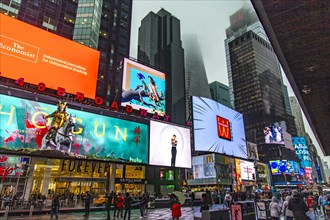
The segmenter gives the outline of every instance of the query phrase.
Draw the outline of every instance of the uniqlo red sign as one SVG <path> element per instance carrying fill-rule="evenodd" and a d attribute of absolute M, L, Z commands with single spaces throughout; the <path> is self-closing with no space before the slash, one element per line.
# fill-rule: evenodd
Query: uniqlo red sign
<path fill-rule="evenodd" d="M 230 124 L 229 120 L 219 116 L 217 116 L 217 121 L 218 135 L 219 137 L 227 140 L 231 140 L 231 131 Z"/>

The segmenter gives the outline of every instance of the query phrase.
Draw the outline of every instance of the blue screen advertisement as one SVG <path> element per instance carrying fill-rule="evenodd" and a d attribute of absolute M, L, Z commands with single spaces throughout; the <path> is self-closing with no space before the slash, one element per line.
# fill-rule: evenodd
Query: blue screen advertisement
<path fill-rule="evenodd" d="M 300 167 L 299 163 L 295 162 L 296 161 L 280 160 L 274 160 L 269 162 L 272 174 L 283 174 L 281 173 L 288 174 L 292 174 L 292 173 L 296 174 L 300 174 Z"/>
<path fill-rule="evenodd" d="M 299 159 L 300 159 L 300 163 L 302 168 L 311 168 L 312 166 L 312 164 L 308 149 L 306 139 L 303 137 L 293 137 L 292 140 L 293 145 L 296 151 L 296 153 Z"/>
<path fill-rule="evenodd" d="M 96 157 L 112 160 L 119 160 L 142 163 L 148 163 L 148 125 L 106 116 L 70 109 L 70 103 L 66 111 L 68 114 L 68 119 L 58 131 L 53 142 L 47 141 L 46 135 L 53 123 L 52 118 L 45 118 L 57 110 L 56 102 L 52 105 L 3 95 L 0 95 L 0 148 L 4 147 L 14 149 L 23 148 L 45 150 L 60 150 L 72 155 L 78 155 L 87 156 L 92 155 Z M 70 126 L 65 127 L 69 122 L 73 129 L 63 129 Z"/>
<path fill-rule="evenodd" d="M 154 113 L 156 112 L 160 115 L 164 115 L 166 112 L 166 103 L 165 74 L 149 67 L 140 64 L 125 58 L 124 65 L 122 90 L 122 97 L 121 101 L 123 106 L 130 105 L 135 109 L 139 110 L 140 108 L 145 109 L 150 113 Z"/>

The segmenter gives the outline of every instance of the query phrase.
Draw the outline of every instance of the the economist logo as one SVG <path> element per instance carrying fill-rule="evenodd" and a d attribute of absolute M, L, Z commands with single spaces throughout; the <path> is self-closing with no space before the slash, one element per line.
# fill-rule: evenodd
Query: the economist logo
<path fill-rule="evenodd" d="M 231 129 L 229 120 L 220 116 L 217 115 L 217 122 L 218 136 L 221 138 L 231 141 Z"/>
<path fill-rule="evenodd" d="M 12 79 L 17 79 L 22 78 L 25 82 L 37 85 L 40 82 L 44 83 L 46 87 L 56 90 L 60 87 L 65 88 L 68 93 L 76 94 L 76 92 L 84 91 L 85 97 L 94 98 L 96 93 L 96 87 L 98 72 L 98 65 L 100 52 L 88 47 L 64 38 L 5 15 L 0 14 L 0 57 L 1 63 L 0 68 L 1 76 Z"/>

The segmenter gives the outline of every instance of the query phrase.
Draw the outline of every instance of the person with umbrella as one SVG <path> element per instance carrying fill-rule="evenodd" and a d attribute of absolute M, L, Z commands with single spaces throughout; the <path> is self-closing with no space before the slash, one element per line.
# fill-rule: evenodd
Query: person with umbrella
<path fill-rule="evenodd" d="M 170 199 L 171 197 L 171 206 L 172 216 L 173 220 L 179 220 L 179 219 L 181 216 L 181 208 L 180 201 L 177 196 L 173 193 L 172 192 Z"/>

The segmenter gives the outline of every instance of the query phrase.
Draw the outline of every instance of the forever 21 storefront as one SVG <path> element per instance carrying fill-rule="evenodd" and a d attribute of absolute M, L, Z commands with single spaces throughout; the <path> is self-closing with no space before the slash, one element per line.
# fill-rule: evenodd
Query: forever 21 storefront
<path fill-rule="evenodd" d="M 90 191 L 94 195 L 104 194 L 107 184 L 108 175 L 111 189 L 118 191 L 126 191 L 136 194 L 144 192 L 145 172 L 145 167 L 148 163 L 149 131 L 147 120 L 140 118 L 120 119 L 111 115 L 107 116 L 71 109 L 67 109 L 68 115 L 74 115 L 75 122 L 72 145 L 68 145 L 65 141 L 58 151 L 55 146 L 44 146 L 44 137 L 48 130 L 51 120 L 43 118 L 43 115 L 48 115 L 56 110 L 56 106 L 0 94 L 1 103 L 0 114 L 0 171 L 1 179 L 0 190 L 1 196 L 18 194 L 18 196 L 24 195 L 26 201 L 31 194 L 51 195 L 57 193 L 63 195 L 79 195 Z"/>

